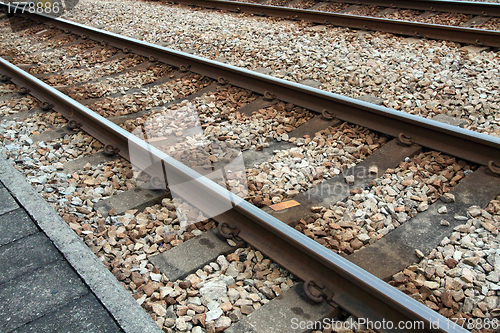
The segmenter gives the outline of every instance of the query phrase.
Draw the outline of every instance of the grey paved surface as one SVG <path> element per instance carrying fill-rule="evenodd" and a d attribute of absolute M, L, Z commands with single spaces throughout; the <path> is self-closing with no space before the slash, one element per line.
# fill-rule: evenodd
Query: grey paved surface
<path fill-rule="evenodd" d="M 69 226 L 12 165 L 0 155 L 0 328 L 0 332 L 91 332 L 162 333 L 161 329 Z"/>
<path fill-rule="evenodd" d="M 9 193 L 2 184 L 2 188 L 0 188 L 0 200 L 1 204 L 0 209 L 0 214 L 3 214 L 7 212 L 13 211 L 14 209 L 19 207 L 18 205 Z"/>
<path fill-rule="evenodd" d="M 22 208 L 18 208 L 0 215 L 0 246 L 7 244 L 16 240 L 33 234 L 39 231 L 36 226 Z M 0 205 L 4 207 L 5 202 L 0 200 Z"/>
<path fill-rule="evenodd" d="M 37 226 L 22 207 L 21 208 L 0 180 L 0 324 L 0 332 L 118 332 L 122 331 L 108 312 L 92 293 L 88 287 L 80 278 L 47 236 L 39 230 Z"/>

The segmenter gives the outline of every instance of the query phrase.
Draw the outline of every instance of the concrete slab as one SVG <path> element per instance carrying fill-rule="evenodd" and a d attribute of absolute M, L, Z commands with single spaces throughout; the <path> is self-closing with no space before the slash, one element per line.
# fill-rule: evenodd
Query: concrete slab
<path fill-rule="evenodd" d="M 168 196 L 169 192 L 162 190 L 151 190 L 137 187 L 132 189 L 122 192 L 106 199 L 98 202 L 94 205 L 94 209 L 98 210 L 103 216 L 107 217 L 110 210 L 113 209 L 118 214 L 123 214 L 128 210 L 133 209 L 137 209 L 141 210 L 149 206 L 159 203 L 164 198 Z"/>
<path fill-rule="evenodd" d="M 330 127 L 340 125 L 341 121 L 335 118 L 330 120 L 325 119 L 321 116 L 316 115 L 312 118 L 306 123 L 305 123 L 288 133 L 289 137 L 293 137 L 300 138 L 304 137 L 305 135 L 309 135 L 311 138 L 315 136 L 316 133 L 326 129 Z"/>
<path fill-rule="evenodd" d="M 226 63 L 228 62 L 227 58 L 223 57 L 218 57 L 214 59 L 214 60 L 219 62 Z"/>
<path fill-rule="evenodd" d="M 8 101 L 14 98 L 17 98 L 22 97 L 16 92 L 12 92 L 14 93 L 11 93 L 0 96 L 0 101 Z M 5 116 L 2 116 L 2 120 L 4 118 Z"/>
<path fill-rule="evenodd" d="M 144 110 L 134 113 L 121 116 L 111 117 L 107 119 L 111 121 L 116 124 L 122 124 L 129 120 L 138 118 L 152 113 L 158 110 L 164 110 L 168 107 L 182 102 L 183 101 L 190 101 L 207 93 L 215 92 L 218 86 L 217 83 L 213 83 L 208 86 L 194 93 L 189 95 L 166 103 L 159 107 L 155 107 L 150 109 Z M 187 75 L 187 73 L 180 73 L 175 72 L 176 78 L 182 77 Z M 126 93 L 131 94 L 131 90 Z"/>
<path fill-rule="evenodd" d="M 419 260 L 415 253 L 416 248 L 425 255 L 438 246 L 445 237 L 450 237 L 456 226 L 465 223 L 454 218 L 456 216 L 467 216 L 467 209 L 473 205 L 484 207 L 500 193 L 500 179 L 489 172 L 486 167 L 481 167 L 464 179 L 449 192 L 455 196 L 455 202 L 445 203 L 439 200 L 430 206 L 428 210 L 419 213 L 401 226 L 387 234 L 374 244 L 363 248 L 347 257 L 348 260 L 379 278 L 387 281 L 396 273 Z M 438 209 L 444 206 L 448 209 L 446 214 L 439 214 Z M 444 219 L 449 222 L 450 226 L 444 226 L 439 223 Z"/>
<path fill-rule="evenodd" d="M 21 278 L 4 283 L 0 291 L 0 320 L 3 330 L 9 331 L 36 319 L 55 308 L 63 306 L 71 301 L 88 294 L 89 291 L 73 270 L 67 265 L 65 261 L 58 261 Z"/>
<path fill-rule="evenodd" d="M 378 105 L 382 105 L 384 100 L 383 98 L 378 97 L 371 95 L 365 95 L 361 96 L 355 98 L 357 99 L 366 102 Z"/>
<path fill-rule="evenodd" d="M 299 82 L 301 84 L 309 86 L 315 88 L 319 88 L 322 84 L 321 82 L 314 80 L 310 79 L 306 79 Z"/>
<path fill-rule="evenodd" d="M 329 28 L 327 27 L 329 26 L 323 25 L 315 25 L 311 27 L 310 30 L 317 31 L 323 31 Z"/>
<path fill-rule="evenodd" d="M 177 78 L 182 77 L 187 75 L 187 73 L 183 73 L 176 71 L 172 71 L 167 75 L 160 78 L 150 83 L 143 85 L 139 87 L 130 88 L 127 92 L 128 95 L 136 94 L 137 93 L 141 93 L 145 89 L 152 88 L 170 82 L 175 81 Z M 88 106 L 100 101 L 104 101 L 110 98 L 119 98 L 123 97 L 122 92 L 116 92 L 108 95 L 96 98 L 80 99 L 76 99 L 80 104 Z M 163 105 L 163 106 L 168 105 L 168 103 Z M 132 114 L 137 114 L 136 112 Z"/>
<path fill-rule="evenodd" d="M 269 206 L 262 209 L 282 221 L 293 226 L 302 218 L 306 219 L 312 215 L 311 207 L 320 206 L 328 207 L 338 201 L 342 201 L 350 195 L 350 191 L 356 188 L 362 188 L 380 176 L 386 169 L 395 167 L 406 157 L 410 157 L 421 151 L 421 147 L 414 145 L 407 147 L 401 146 L 397 144 L 397 139 L 394 139 L 384 145 L 357 165 L 346 170 L 342 173 L 325 181 L 305 192 L 301 193 L 293 199 L 301 204 L 299 205 L 278 211 L 273 211 Z M 345 177 L 350 175 L 354 176 L 354 184 L 346 184 Z M 371 173 L 368 170 L 373 166 L 377 166 L 377 172 Z"/>
<path fill-rule="evenodd" d="M 2 264 L 2 268 L 0 271 L 0 284 L 12 280 L 29 272 L 45 266 L 58 260 L 64 259 L 47 237 L 42 233 L 39 232 L 35 234 L 10 243 L 4 246 L 0 247 L 0 261 Z"/>
<path fill-rule="evenodd" d="M 108 333 L 117 332 L 123 332 L 106 312 L 98 311 L 102 306 L 93 294 L 88 294 L 83 297 L 75 300 L 61 308 L 54 311 L 19 328 L 13 332 L 18 333 L 60 332 L 104 332 Z"/>
<path fill-rule="evenodd" d="M 354 31 L 356 35 L 362 36 L 367 35 L 372 33 L 370 31 L 362 30 L 356 30 Z"/>
<path fill-rule="evenodd" d="M 374 16 L 381 17 L 385 15 L 391 14 L 397 11 L 397 9 L 393 8 L 386 8 L 378 13 Z"/>
<path fill-rule="evenodd" d="M 251 150 L 247 150 L 243 151 L 243 156 L 245 167 L 249 168 L 269 160 L 273 157 L 274 151 L 288 149 L 295 147 L 294 144 L 284 141 L 273 141 L 269 147 L 265 148 L 261 151 Z M 289 133 L 289 137 L 294 137 L 301 138 L 306 135 L 314 136 L 316 132 L 318 132 L 332 126 L 338 125 L 340 122 L 338 119 L 326 120 L 319 116 L 315 116 L 306 123 L 300 126 Z"/>
<path fill-rule="evenodd" d="M 283 150 L 295 147 L 296 146 L 288 142 L 280 141 L 282 142 L 273 141 L 270 146 L 263 149 L 264 150 L 259 151 L 252 149 L 246 150 L 242 152 L 242 155 L 244 162 L 246 168 L 250 168 L 260 164 L 269 160 L 273 157 L 275 150 Z"/>
<path fill-rule="evenodd" d="M 144 38 L 144 36 L 138 34 L 134 34 L 130 36 L 131 38 L 139 40 L 143 40 Z"/>
<path fill-rule="evenodd" d="M 354 11 L 362 7 L 361 5 L 352 5 L 339 12 L 340 13 L 349 13 Z"/>
<path fill-rule="evenodd" d="M 36 108 L 29 110 L 12 114 L 9 114 L 5 115 L 1 118 L 3 122 L 4 121 L 8 121 L 15 120 L 17 121 L 27 119 L 32 117 L 40 113 L 46 112 L 47 111 L 43 111 L 39 108 Z"/>
<path fill-rule="evenodd" d="M 409 44 L 412 44 L 422 42 L 422 39 L 411 37 L 407 37 L 402 40 Z"/>
<path fill-rule="evenodd" d="M 269 75 L 273 73 L 273 70 L 270 68 L 258 67 L 260 68 L 256 68 L 254 71 L 259 73 Z"/>
<path fill-rule="evenodd" d="M 302 2 L 302 0 L 293 0 L 291 1 L 290 1 L 283 5 L 281 6 L 290 7 L 295 7 L 293 6 Z"/>
<path fill-rule="evenodd" d="M 77 171 L 82 170 L 84 166 L 88 163 L 95 166 L 106 162 L 110 160 L 110 157 L 106 156 L 103 152 L 99 152 L 94 154 L 88 155 L 65 163 L 62 172 L 65 173 L 71 174 Z"/>
<path fill-rule="evenodd" d="M 418 19 L 426 19 L 437 15 L 441 13 L 439 12 L 429 11 L 425 11 L 425 12 L 421 14 L 421 15 L 416 18 Z"/>
<path fill-rule="evenodd" d="M 96 84 L 101 82 L 105 82 L 109 80 L 123 75 L 128 73 L 132 73 L 140 71 L 144 71 L 153 64 L 149 61 L 145 60 L 146 61 L 141 62 L 136 65 L 122 70 L 109 75 L 100 76 L 100 77 L 93 78 L 92 83 Z M 68 93 L 65 89 L 73 87 L 80 87 L 89 84 L 89 81 L 83 81 L 77 83 L 66 85 L 52 86 L 55 88 L 66 94 Z M 50 74 L 46 77 L 50 77 L 54 74 Z"/>
<path fill-rule="evenodd" d="M 473 25 L 477 25 L 479 26 L 485 23 L 491 19 L 493 17 L 483 16 L 477 16 L 468 21 L 463 24 L 463 27 L 472 27 Z"/>
<path fill-rule="evenodd" d="M 236 249 L 228 245 L 226 241 L 221 240 L 214 231 L 209 231 L 175 247 L 170 250 L 154 256 L 151 256 L 147 259 L 151 262 L 172 281 L 181 279 L 194 272 L 198 269 L 211 262 L 216 260 L 217 257 L 222 254 L 228 254 Z"/>
<path fill-rule="evenodd" d="M 261 109 L 263 109 L 273 105 L 277 103 L 279 101 L 275 100 L 271 100 L 271 101 L 264 99 L 261 95 L 260 97 L 238 109 L 237 112 L 247 116 L 251 116 L 252 113 Z"/>
<path fill-rule="evenodd" d="M 467 123 L 467 121 L 463 120 L 463 119 L 443 114 L 439 114 L 435 116 L 432 119 L 440 122 L 455 126 L 461 127 L 463 128 Z"/>
<path fill-rule="evenodd" d="M 317 304 L 310 303 L 303 295 L 303 284 L 299 283 L 292 288 L 289 289 L 279 296 L 272 300 L 264 306 L 258 309 L 226 330 L 225 333 L 237 333 L 246 332 L 259 333 L 263 332 L 270 333 L 295 333 L 310 332 L 310 330 L 300 329 L 300 322 L 315 321 L 320 321 L 324 318 L 329 317 L 334 313 L 335 309 L 325 302 Z"/>
<path fill-rule="evenodd" d="M 157 45 L 163 47 L 168 47 L 170 44 L 166 42 L 162 41 L 159 41 L 155 43 Z"/>
<path fill-rule="evenodd" d="M 40 134 L 33 135 L 31 138 L 34 142 L 41 141 L 45 142 L 46 141 L 51 141 L 56 140 L 62 138 L 67 135 L 71 135 L 77 132 L 74 131 L 69 129 L 69 128 L 65 126 L 60 128 L 46 131 Z"/>
<path fill-rule="evenodd" d="M 185 137 L 190 136 L 202 134 L 204 133 L 201 127 L 196 127 L 196 126 L 187 129 L 183 131 L 183 135 L 179 137 L 175 135 L 165 136 L 164 137 L 151 139 L 146 141 L 155 147 L 171 146 L 172 145 L 182 140 L 185 140 Z"/>
<path fill-rule="evenodd" d="M 0 246 L 1 246 L 36 233 L 39 231 L 31 219 L 26 213 L 23 209 L 19 208 L 15 210 L 7 213 L 0 216 Z"/>
<path fill-rule="evenodd" d="M 461 50 L 465 50 L 471 53 L 478 53 L 489 50 L 489 47 L 481 46 L 471 45 L 467 45 L 463 47 L 462 46 Z"/>
<path fill-rule="evenodd" d="M 309 10 L 318 10 L 322 7 L 331 3 L 328 2 L 326 1 L 324 2 L 320 2 L 309 8 Z"/>
<path fill-rule="evenodd" d="M 0 190 L 0 215 L 10 212 L 18 208 L 19 208 L 19 206 L 12 196 L 10 194 L 7 189 L 3 188 L 1 189 Z"/>

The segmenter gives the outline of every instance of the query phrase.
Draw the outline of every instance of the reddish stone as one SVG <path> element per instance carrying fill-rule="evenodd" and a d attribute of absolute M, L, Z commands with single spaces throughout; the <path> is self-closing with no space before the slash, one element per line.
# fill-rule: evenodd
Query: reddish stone
<path fill-rule="evenodd" d="M 160 289 L 160 284 L 156 282 L 152 281 L 149 282 L 141 288 L 146 294 L 148 297 L 152 295 L 159 287 Z"/>
<path fill-rule="evenodd" d="M 445 263 L 450 269 L 454 268 L 457 264 L 457 261 L 456 260 L 452 258 L 448 258 L 445 262 Z"/>
<path fill-rule="evenodd" d="M 141 275 L 140 273 L 136 272 L 132 272 L 131 274 L 131 278 L 134 284 L 138 287 L 140 287 L 145 281 Z"/>
<path fill-rule="evenodd" d="M 441 301 L 446 307 L 451 308 L 453 307 L 453 300 L 452 295 L 450 291 L 446 290 L 447 291 L 442 292 L 440 297 L 441 299 Z"/>

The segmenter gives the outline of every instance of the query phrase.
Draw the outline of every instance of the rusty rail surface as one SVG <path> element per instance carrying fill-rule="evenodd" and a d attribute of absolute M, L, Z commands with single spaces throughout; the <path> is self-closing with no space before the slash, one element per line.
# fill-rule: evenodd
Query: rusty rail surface
<path fill-rule="evenodd" d="M 226 223 L 239 229 L 239 237 L 251 244 L 303 280 L 312 280 L 317 285 L 324 285 L 329 295 L 329 300 L 359 318 L 367 318 L 373 321 L 390 321 L 394 322 L 417 321 L 425 324 L 425 328 L 416 332 L 467 332 L 444 317 L 355 265 L 301 233 L 244 200 L 235 201 L 226 189 L 208 179 L 130 133 L 38 79 L 0 58 L 0 73 L 9 77 L 11 81 L 30 90 L 32 95 L 43 102 L 50 103 L 53 110 L 59 112 L 68 119 L 82 124 L 81 128 L 105 144 L 118 148 L 121 156 L 129 159 L 132 150 L 161 161 L 163 168 L 183 181 L 197 184 L 196 202 L 203 198 L 203 207 L 197 207 L 202 211 L 230 198 L 234 208 L 214 218 L 218 223 Z M 56 19 L 37 14 L 25 14 L 35 19 L 98 41 L 105 41 L 114 47 L 126 47 L 139 54 L 156 57 L 160 60 L 175 66 L 188 66 L 191 71 L 217 78 L 226 78 L 232 84 L 259 92 L 269 91 L 278 98 L 318 111 L 327 108 L 337 110 L 339 118 L 349 118 L 353 122 L 373 123 L 380 131 L 394 133 L 406 129 L 417 136 L 414 140 L 419 143 L 428 134 L 427 142 L 446 138 L 450 141 L 446 147 L 466 145 L 474 150 L 471 156 L 482 161 L 499 158 L 500 139 L 494 138 L 431 121 L 326 92 L 180 52 L 114 34 L 61 19 Z M 187 201 L 192 202 L 191 193 L 179 193 Z M 383 329 L 380 332 L 392 332 L 405 330 Z M 463 152 L 463 147 L 457 147 L 457 152 Z"/>
<path fill-rule="evenodd" d="M 440 40 L 445 40 L 468 44 L 493 47 L 500 47 L 500 32 L 489 30 L 421 23 L 363 16 L 346 14 L 325 12 L 316 10 L 288 8 L 288 7 L 266 5 L 223 0 L 170 0 L 170 2 L 207 8 L 224 10 L 254 14 L 260 16 L 268 16 L 286 18 L 294 20 L 302 20 L 320 24 L 359 29 L 369 31 L 380 31 L 399 35 Z"/>
<path fill-rule="evenodd" d="M 325 0 L 334 3 L 346 3 L 356 5 L 361 5 L 378 6 L 399 9 L 403 8 L 408 9 L 422 10 L 436 12 L 446 12 L 468 14 L 497 17 L 500 17 L 500 3 L 495 3 L 464 1 L 432 0 L 353 0 Z"/>

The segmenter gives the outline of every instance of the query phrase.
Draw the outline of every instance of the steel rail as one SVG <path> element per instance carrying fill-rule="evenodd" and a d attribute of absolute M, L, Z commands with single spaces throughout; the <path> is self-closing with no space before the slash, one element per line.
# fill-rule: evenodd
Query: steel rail
<path fill-rule="evenodd" d="M 23 14 L 23 16 L 47 23 L 64 30 L 99 41 L 121 49 L 127 48 L 133 52 L 148 57 L 152 57 L 173 66 L 187 68 L 191 71 L 216 79 L 221 78 L 225 79 L 231 84 L 262 94 L 268 92 L 280 100 L 295 104 L 310 110 L 320 113 L 326 109 L 334 112 L 336 118 L 349 122 L 395 137 L 402 133 L 413 138 L 415 143 L 425 147 L 439 151 L 482 165 L 487 165 L 491 160 L 500 166 L 500 139 L 495 137 L 460 128 L 362 101 L 266 75 L 156 45 L 87 26 L 59 18 L 55 18 L 40 14 Z M 0 8 L 7 6 L 0 2 Z"/>
<path fill-rule="evenodd" d="M 146 156 L 162 162 L 162 168 L 181 182 L 196 184 L 197 190 L 193 199 L 193 193 L 177 192 L 181 197 L 190 202 L 202 198 L 204 207 L 196 207 L 203 211 L 229 198 L 233 207 L 228 213 L 223 214 L 222 218 L 238 221 L 241 232 L 240 236 L 245 240 L 258 240 L 261 234 L 267 241 L 258 244 L 258 248 L 265 253 L 270 253 L 273 260 L 289 269 L 300 278 L 305 279 L 313 276 L 316 281 L 323 284 L 335 292 L 333 299 L 340 307 L 360 318 L 367 318 L 372 321 L 389 321 L 393 323 L 413 321 L 425 324 L 425 329 L 415 330 L 419 332 L 468 332 L 456 326 L 444 317 L 355 265 L 311 239 L 244 200 L 235 200 L 227 190 L 154 147 L 65 95 L 47 84 L 0 58 L 0 72 L 10 77 L 12 82 L 29 89 L 31 94 L 42 101 L 51 103 L 54 111 L 59 112 L 69 120 L 75 120 L 83 125 L 80 128 L 104 143 L 112 142 L 123 157 L 130 159 L 130 151 L 141 152 Z M 381 329 L 380 332 L 392 332 L 405 330 Z M 301 269 L 293 270 L 298 264 Z"/>
<path fill-rule="evenodd" d="M 500 47 L 500 32 L 491 30 L 479 29 L 413 22 L 346 14 L 325 12 L 316 10 L 300 9 L 278 6 L 274 6 L 223 0 L 171 0 L 171 2 L 202 7 L 206 8 L 248 13 L 263 16 L 269 16 L 308 21 L 315 23 L 343 27 L 358 29 L 369 31 L 380 31 L 400 35 L 441 40 L 445 40 L 469 44 L 493 47 Z"/>
<path fill-rule="evenodd" d="M 495 3 L 464 1 L 432 0 L 326 0 L 327 2 L 338 3 L 346 3 L 356 5 L 364 5 L 377 6 L 401 9 L 401 8 L 408 9 L 422 10 L 436 12 L 447 12 L 498 17 L 500 16 L 500 3 Z"/>

